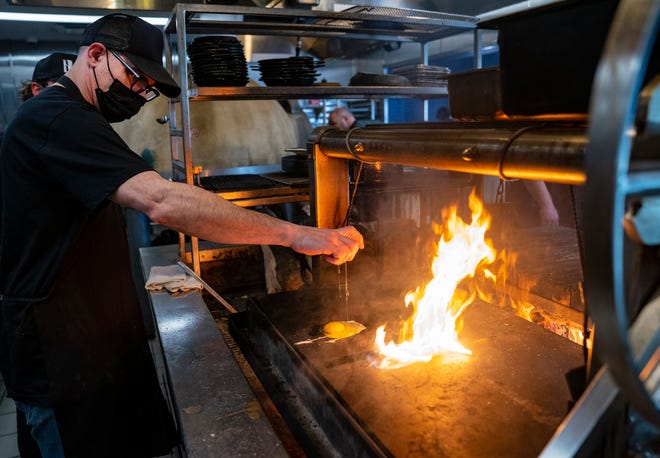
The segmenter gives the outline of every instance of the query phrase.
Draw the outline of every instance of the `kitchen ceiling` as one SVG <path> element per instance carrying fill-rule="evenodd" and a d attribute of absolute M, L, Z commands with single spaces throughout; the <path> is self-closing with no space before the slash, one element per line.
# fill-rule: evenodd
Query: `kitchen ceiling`
<path fill-rule="evenodd" d="M 122 9 L 143 10 L 170 11 L 177 2 L 173 0 L 116 0 L 112 1 L 102 0 L 81 0 L 75 1 L 76 5 L 72 5 L 72 2 L 67 0 L 7 0 L 7 4 L 18 6 L 31 6 L 68 8 L 75 7 L 107 9 Z M 193 1 L 188 3 L 202 3 Z"/>
<path fill-rule="evenodd" d="M 142 16 L 156 16 L 165 17 L 171 12 L 177 2 L 173 0 L 78 0 L 74 2 L 67 0 L 0 0 L 0 12 L 21 13 L 66 14 L 99 16 L 112 11 L 122 11 L 140 14 Z M 319 0 L 319 8 L 328 11 L 356 5 L 366 5 L 416 9 L 468 15 L 478 15 L 521 2 L 513 0 L 345 0 Z M 0 20 L 0 41 L 26 41 L 30 44 L 37 44 L 41 42 L 54 42 L 77 43 L 84 24 L 34 22 Z M 199 0 L 185 3 L 227 4 L 247 6 L 264 6 L 281 7 L 297 0 L 237 0 L 219 1 Z M 526 6 L 545 3 L 553 0 L 530 0 L 523 2 Z"/>
<path fill-rule="evenodd" d="M 382 1 L 363 1 L 335 2 L 339 3 L 347 3 L 353 5 L 370 5 L 421 9 L 431 11 L 439 11 L 460 14 L 475 15 L 510 5 L 518 2 L 509 0 L 388 0 Z M 91 9 L 137 10 L 165 12 L 171 11 L 177 2 L 172 0 L 77 0 L 73 6 L 71 1 L 65 0 L 5 0 L 10 7 L 42 7 L 76 9 L 84 8 Z M 241 2 L 238 0 L 225 2 L 219 1 L 205 1 L 189 1 L 185 3 L 234 4 Z M 265 6 L 258 0 L 253 0 L 252 5 Z"/>

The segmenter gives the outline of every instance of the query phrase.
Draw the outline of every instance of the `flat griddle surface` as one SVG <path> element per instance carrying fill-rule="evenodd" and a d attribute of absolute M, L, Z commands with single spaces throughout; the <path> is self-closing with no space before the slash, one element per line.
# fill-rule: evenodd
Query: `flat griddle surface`
<path fill-rule="evenodd" d="M 394 325 L 408 313 L 399 297 L 385 298 L 386 292 L 376 291 L 361 295 L 352 294 L 348 315 L 344 301 L 339 299 L 336 291 L 296 291 L 256 298 L 249 312 L 265 316 L 298 354 L 303 363 L 317 373 L 336 392 L 336 401 L 348 406 L 361 423 L 395 456 L 480 457 L 531 457 L 539 454 L 566 414 L 571 397 L 565 374 L 583 363 L 581 347 L 540 327 L 515 316 L 508 310 L 477 300 L 464 313 L 464 328 L 460 336 L 461 343 L 474 353 L 469 357 L 457 359 L 437 357 L 428 363 L 418 363 L 391 371 L 373 367 L 375 331 L 378 326 L 387 322 Z M 322 325 L 329 321 L 348 319 L 362 322 L 367 328 L 361 334 L 332 343 L 325 338 L 305 344 L 295 344 L 318 336 Z"/>

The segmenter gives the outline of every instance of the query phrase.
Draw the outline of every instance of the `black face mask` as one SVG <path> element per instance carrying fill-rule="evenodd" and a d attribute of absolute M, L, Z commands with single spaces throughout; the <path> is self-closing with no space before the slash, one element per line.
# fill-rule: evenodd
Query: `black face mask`
<path fill-rule="evenodd" d="M 130 118 L 139 112 L 141 108 L 146 102 L 145 98 L 128 88 L 113 76 L 113 81 L 108 90 L 104 92 L 100 89 L 94 68 L 93 70 L 97 86 L 95 91 L 100 111 L 107 121 L 111 123 L 123 121 Z M 108 63 L 107 63 L 109 72 L 112 77 Z"/>
<path fill-rule="evenodd" d="M 146 99 L 128 88 L 115 78 L 108 90 L 104 92 L 99 87 L 95 91 L 101 113 L 109 123 L 119 122 L 128 119 L 138 113 L 142 106 L 146 103 Z"/>

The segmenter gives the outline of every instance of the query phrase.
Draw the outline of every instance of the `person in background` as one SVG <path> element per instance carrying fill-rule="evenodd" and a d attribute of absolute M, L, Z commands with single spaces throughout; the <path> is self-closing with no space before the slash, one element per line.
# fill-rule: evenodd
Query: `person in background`
<path fill-rule="evenodd" d="M 119 13 L 105 15 L 83 30 L 78 56 L 70 70 L 46 91 L 22 104 L 7 129 L 0 151 L 0 202 L 3 222 L 0 235 L 0 369 L 9 395 L 26 417 L 44 457 L 149 457 L 169 454 L 179 439 L 157 378 L 132 277 L 122 208 L 132 208 L 145 214 L 155 223 L 210 241 L 222 243 L 280 245 L 306 255 L 323 255 L 332 265 L 351 261 L 364 244 L 361 234 L 352 227 L 326 229 L 297 225 L 240 207 L 202 188 L 166 180 L 125 144 L 109 123 L 130 119 L 148 101 L 158 96 L 177 97 L 181 90 L 162 65 L 164 37 L 162 31 L 135 16 Z"/>
<path fill-rule="evenodd" d="M 522 180 L 526 189 L 536 204 L 538 217 L 538 225 L 543 226 L 559 226 L 559 214 L 555 206 L 554 202 L 545 182 L 537 180 Z"/>
<path fill-rule="evenodd" d="M 24 102 L 38 94 L 45 88 L 53 84 L 70 69 L 77 55 L 72 54 L 56 52 L 38 61 L 33 71 L 32 79 L 23 81 L 19 94 L 20 98 Z M 4 132 L 0 132 L 0 144 L 2 139 Z"/>
<path fill-rule="evenodd" d="M 520 229 L 544 226 L 559 226 L 561 223 L 560 213 L 547 185 L 544 181 L 536 180 L 512 180 L 506 183 L 506 199 L 511 205 L 514 210 L 513 217 L 508 221 L 515 228 Z"/>
<path fill-rule="evenodd" d="M 19 93 L 22 101 L 26 101 L 32 97 L 37 95 L 41 90 L 53 84 L 70 69 L 76 59 L 76 55 L 67 53 L 55 52 L 37 62 L 33 72 L 32 80 L 22 82 L 22 87 Z"/>
<path fill-rule="evenodd" d="M 444 106 L 440 106 L 442 107 L 439 107 L 436 113 L 436 120 L 441 121 L 448 121 L 452 120 L 449 109 Z"/>
<path fill-rule="evenodd" d="M 357 122 L 355 117 L 350 111 L 346 109 L 341 107 L 337 107 L 330 113 L 329 118 L 329 124 L 341 130 L 349 130 L 357 126 Z"/>

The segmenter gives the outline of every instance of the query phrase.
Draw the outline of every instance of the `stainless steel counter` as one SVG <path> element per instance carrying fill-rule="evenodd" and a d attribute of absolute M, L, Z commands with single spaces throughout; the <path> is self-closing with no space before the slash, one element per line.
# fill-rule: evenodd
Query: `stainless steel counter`
<path fill-rule="evenodd" d="M 256 456 L 283 457 L 289 456 L 270 422 L 203 300 L 200 292 L 196 291 L 175 297 L 167 292 L 149 292 L 149 298 L 157 333 L 152 345 L 155 361 L 182 436 L 182 455 L 199 458 L 225 456 L 237 457 Z M 141 248 L 140 255 L 143 274 L 146 280 L 151 266 L 177 264 L 179 253 L 177 245 Z"/>

